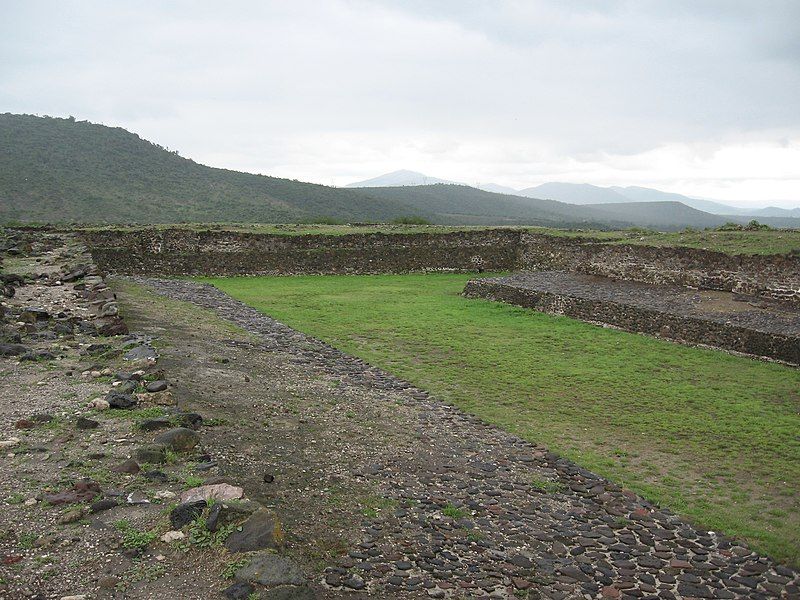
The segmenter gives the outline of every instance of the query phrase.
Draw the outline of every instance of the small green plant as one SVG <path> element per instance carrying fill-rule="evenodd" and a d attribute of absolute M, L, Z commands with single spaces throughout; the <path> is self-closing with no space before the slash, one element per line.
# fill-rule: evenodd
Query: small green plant
<path fill-rule="evenodd" d="M 221 573 L 221 577 L 227 580 L 232 579 L 237 571 L 249 564 L 249 560 L 245 558 L 241 559 L 235 560 L 226 564 Z"/>
<path fill-rule="evenodd" d="M 139 531 L 132 528 L 124 530 L 122 546 L 128 549 L 133 549 L 144 548 L 150 544 L 157 536 L 157 532 L 153 531 Z"/>
<path fill-rule="evenodd" d="M 469 514 L 465 511 L 458 508 L 451 504 L 449 504 L 442 509 L 442 514 L 451 518 L 455 519 L 459 519 L 463 518 Z"/>
<path fill-rule="evenodd" d="M 208 530 L 206 517 L 199 517 L 189 525 L 189 534 L 188 539 L 190 544 L 195 547 L 200 549 L 204 549 L 221 546 L 230 534 L 236 529 L 236 525 L 232 524 L 222 527 L 213 532 Z"/>
<path fill-rule="evenodd" d="M 65 423 L 64 420 L 58 417 L 54 417 L 44 423 L 41 427 L 41 429 L 54 431 L 59 430 L 64 427 Z"/>
<path fill-rule="evenodd" d="M 161 417 L 165 415 L 166 413 L 164 409 L 160 407 L 145 407 L 145 408 L 129 410 L 130 409 L 108 409 L 100 413 L 104 416 L 112 418 L 118 418 L 128 420 L 136 420 Z"/>
<path fill-rule="evenodd" d="M 123 537 L 122 544 L 125 549 L 135 549 L 144 548 L 150 544 L 157 536 L 157 532 L 153 530 L 149 531 L 140 531 L 133 528 L 127 520 L 122 519 L 115 522 L 113 527 L 123 533 Z"/>
<path fill-rule="evenodd" d="M 618 517 L 615 521 L 615 525 L 621 528 L 624 527 L 628 526 L 631 522 L 628 518 L 622 517 Z"/>
<path fill-rule="evenodd" d="M 134 559 L 132 566 L 122 575 L 121 580 L 116 586 L 118 591 L 126 591 L 130 585 L 142 581 L 155 581 L 161 577 L 166 573 L 166 566 L 160 563 L 152 564 L 148 564 L 140 559 Z"/>
<path fill-rule="evenodd" d="M 24 494 L 18 492 L 14 492 L 6 499 L 6 503 L 12 505 L 21 504 L 26 498 Z"/>
<path fill-rule="evenodd" d="M 477 542 L 483 539 L 485 537 L 484 536 L 481 532 L 477 531 L 469 531 L 466 536 L 466 539 L 470 542 Z"/>
<path fill-rule="evenodd" d="M 32 549 L 34 541 L 39 537 L 35 534 L 31 533 L 22 533 L 19 537 L 18 544 L 20 548 L 27 549 Z"/>
<path fill-rule="evenodd" d="M 167 464 L 171 465 L 176 463 L 180 460 L 180 455 L 174 450 L 168 447 L 165 452 L 165 459 Z"/>
<path fill-rule="evenodd" d="M 185 484 L 190 487 L 196 487 L 200 486 L 204 483 L 204 479 L 196 475 L 186 474 L 183 479 Z"/>
<path fill-rule="evenodd" d="M 396 506 L 397 502 L 396 500 L 379 496 L 367 496 L 361 499 L 360 503 L 362 506 L 362 514 L 369 518 L 376 518 L 381 510 L 392 508 Z"/>
<path fill-rule="evenodd" d="M 121 519 L 116 521 L 113 523 L 114 528 L 118 530 L 119 531 L 125 531 L 130 528 L 130 522 L 125 519 Z"/>
<path fill-rule="evenodd" d="M 554 493 L 562 491 L 566 488 L 562 483 L 544 478 L 535 477 L 530 480 L 531 486 L 540 491 L 546 493 Z"/>

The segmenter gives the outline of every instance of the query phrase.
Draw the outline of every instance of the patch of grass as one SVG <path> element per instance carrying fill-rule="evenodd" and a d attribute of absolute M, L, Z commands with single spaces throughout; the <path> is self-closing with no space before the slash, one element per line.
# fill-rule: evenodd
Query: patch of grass
<path fill-rule="evenodd" d="M 201 486 L 205 480 L 201 477 L 191 474 L 186 474 L 183 478 L 184 483 L 189 487 L 192 488 Z"/>
<path fill-rule="evenodd" d="M 362 508 L 362 514 L 369 518 L 376 518 L 380 511 L 390 509 L 396 507 L 398 503 L 396 500 L 379 496 L 370 495 L 362 498 L 359 503 Z"/>
<path fill-rule="evenodd" d="M 553 493 L 563 491 L 566 487 L 561 483 L 556 481 L 535 477 L 530 480 L 531 486 L 540 491 L 546 493 Z"/>
<path fill-rule="evenodd" d="M 124 548 L 131 549 L 144 548 L 148 546 L 158 535 L 156 531 L 141 531 L 134 529 L 129 524 L 126 528 L 122 529 L 123 535 L 122 544 Z"/>
<path fill-rule="evenodd" d="M 122 575 L 121 580 L 116 586 L 119 591 L 126 591 L 132 584 L 143 581 L 153 582 L 160 578 L 166 574 L 166 565 L 159 563 L 149 564 L 141 559 L 134 559 L 132 566 Z"/>
<path fill-rule="evenodd" d="M 63 429 L 66 423 L 61 417 L 56 416 L 49 420 L 43 423 L 39 428 L 43 430 L 56 431 Z"/>
<path fill-rule="evenodd" d="M 467 541 L 471 542 L 476 543 L 480 541 L 486 537 L 482 532 L 473 530 L 469 530 L 466 534 Z"/>
<path fill-rule="evenodd" d="M 524 438 L 542 444 L 584 466 L 690 518 L 703 527 L 747 539 L 758 550 L 800 565 L 800 399 L 800 370 L 701 348 L 693 348 L 490 301 L 465 299 L 460 294 L 469 275 L 439 274 L 395 276 L 316 276 L 207 279 L 226 292 L 289 325 L 321 339 L 408 380 L 438 397 Z M 779 519 L 767 513 L 772 508 L 785 510 L 787 515 Z"/>
<path fill-rule="evenodd" d="M 18 546 L 23 549 L 32 549 L 34 542 L 38 537 L 38 535 L 31 533 L 22 533 L 19 537 L 18 542 Z"/>
<path fill-rule="evenodd" d="M 652 232 L 627 239 L 617 240 L 611 243 L 630 243 L 640 245 L 665 246 L 675 246 L 706 249 L 736 255 L 756 255 L 788 254 L 800 251 L 800 230 L 771 229 L 771 230 L 739 231 L 725 231 L 713 230 L 666 233 Z"/>
<path fill-rule="evenodd" d="M 441 510 L 444 515 L 454 519 L 460 519 L 466 517 L 469 513 L 462 509 L 456 507 L 453 505 L 449 504 Z"/>
<path fill-rule="evenodd" d="M 10 505 L 14 505 L 23 503 L 27 499 L 24 493 L 14 492 L 6 498 L 5 502 Z"/>
<path fill-rule="evenodd" d="M 110 418 L 132 420 L 140 420 L 160 417 L 167 414 L 163 407 L 146 407 L 138 409 L 109 409 L 102 411 L 97 411 L 97 414 L 103 415 Z"/>
<path fill-rule="evenodd" d="M 201 337 L 211 334 L 224 334 L 240 340 L 245 340 L 255 339 L 247 331 L 227 320 L 221 318 L 212 311 L 198 307 L 188 303 L 174 300 L 160 296 L 146 287 L 128 281 L 112 278 L 109 282 L 111 288 L 118 294 L 122 315 L 125 319 L 134 322 L 141 317 L 143 311 L 167 312 L 177 318 L 186 319 L 194 323 L 197 335 Z"/>
<path fill-rule="evenodd" d="M 119 531 L 125 531 L 129 529 L 130 528 L 130 524 L 128 520 L 124 519 L 116 520 L 113 524 L 114 528 L 118 530 Z"/>

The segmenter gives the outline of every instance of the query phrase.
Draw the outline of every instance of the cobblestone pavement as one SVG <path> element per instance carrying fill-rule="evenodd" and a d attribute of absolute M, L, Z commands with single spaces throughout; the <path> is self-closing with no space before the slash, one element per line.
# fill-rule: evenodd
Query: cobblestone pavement
<path fill-rule="evenodd" d="M 210 286 L 187 281 L 136 278 L 138 282 L 167 297 L 201 306 L 257 335 L 259 341 L 252 351 L 271 353 L 309 372 L 336 376 L 345 388 L 356 388 L 376 402 L 404 407 L 396 427 L 408 429 L 408 442 L 388 446 L 376 443 L 382 452 L 370 456 L 354 455 L 351 466 L 354 475 L 376 485 L 386 504 L 361 520 L 358 542 L 323 572 L 321 582 L 336 598 L 345 590 L 364 590 L 369 597 L 500 598 L 800 598 L 800 573 L 751 552 L 744 544 L 717 533 L 697 529 L 670 512 L 540 447 L 490 426 L 439 401 L 406 382 L 279 323 Z"/>

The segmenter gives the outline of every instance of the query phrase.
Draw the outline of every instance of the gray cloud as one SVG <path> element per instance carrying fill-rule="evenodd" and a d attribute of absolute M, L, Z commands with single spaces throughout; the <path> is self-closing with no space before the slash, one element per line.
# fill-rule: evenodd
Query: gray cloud
<path fill-rule="evenodd" d="M 796 157 L 800 131 L 800 3 L 793 1 L 732 1 L 506 2 L 385 0 L 381 2 L 178 2 L 174 3 L 32 2 L 8 4 L 0 28 L 0 110 L 74 116 L 126 127 L 203 162 L 338 184 L 397 168 L 414 168 L 452 179 L 479 179 L 524 186 L 557 176 L 574 179 L 590 176 L 608 183 L 656 184 L 691 193 L 720 193 L 743 202 L 762 189 L 762 198 L 800 199 L 799 168 L 774 172 L 775 148 L 783 148 L 777 157 Z M 722 165 L 719 158 L 738 148 L 751 157 Z M 731 184 L 737 177 L 762 184 Z M 658 156 L 661 165 L 645 163 L 648 156 Z"/>

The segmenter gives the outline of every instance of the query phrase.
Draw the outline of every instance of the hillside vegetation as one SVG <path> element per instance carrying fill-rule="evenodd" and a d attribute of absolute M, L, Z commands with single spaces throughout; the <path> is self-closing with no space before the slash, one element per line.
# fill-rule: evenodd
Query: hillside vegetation
<path fill-rule="evenodd" d="M 467 224 L 531 225 L 609 229 L 629 227 L 635 225 L 633 221 L 592 209 L 551 200 L 545 200 L 488 192 L 464 185 L 448 184 L 386 187 L 360 188 L 360 192 L 388 200 L 395 200 L 412 207 L 417 211 L 429 210 L 436 213 L 447 222 Z"/>
<path fill-rule="evenodd" d="M 412 213 L 412 209 L 390 199 L 375 198 L 363 193 L 289 180 L 208 167 L 182 157 L 123 129 L 66 119 L 4 114 L 0 116 L 0 221 L 81 222 L 131 222 L 146 223 L 216 221 L 271 222 L 294 222 L 326 217 L 339 220 L 389 220 Z"/>
<path fill-rule="evenodd" d="M 674 201 L 631 204 L 574 205 L 559 201 L 489 192 L 460 184 L 439 183 L 432 185 L 354 188 L 336 188 L 303 182 L 209 167 L 185 158 L 123 129 L 70 119 L 4 114 L 0 116 L 0 223 L 19 222 L 80 223 L 195 223 L 199 222 L 304 223 L 425 222 L 442 225 L 501 225 L 607 229 L 646 227 L 672 232 L 687 227 L 716 227 L 731 219 L 745 224 L 747 217 L 723 217 L 696 210 Z M 800 219 L 765 217 L 762 221 L 783 227 L 800 226 Z"/>

